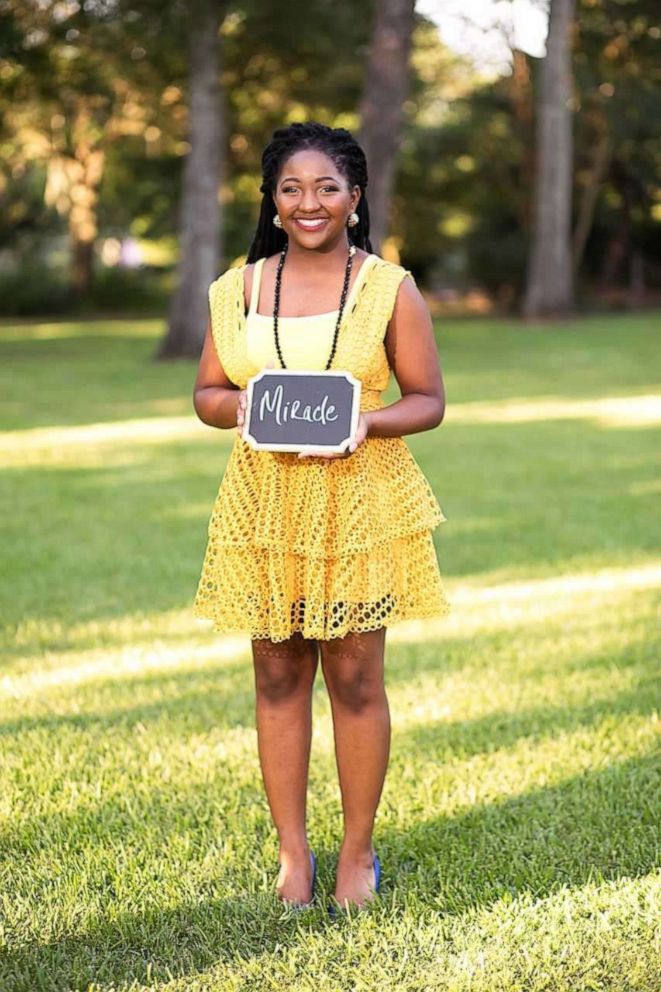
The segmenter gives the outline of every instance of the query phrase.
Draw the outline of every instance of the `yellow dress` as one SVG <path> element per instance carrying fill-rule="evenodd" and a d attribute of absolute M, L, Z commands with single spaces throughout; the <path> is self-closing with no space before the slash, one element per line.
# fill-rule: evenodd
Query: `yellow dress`
<path fill-rule="evenodd" d="M 246 632 L 252 637 L 283 641 L 299 630 L 304 637 L 324 640 L 390 625 L 406 619 L 445 615 L 451 610 L 442 582 L 431 531 L 447 519 L 403 438 L 367 437 L 348 458 L 298 458 L 295 453 L 255 451 L 237 433 L 209 520 L 207 545 L 193 608 L 195 617 L 211 619 L 217 632 Z M 383 407 L 382 391 L 388 386 L 390 372 L 384 340 L 399 286 L 408 271 L 373 254 L 363 259 L 346 302 L 332 369 L 347 370 L 362 381 L 360 410 L 371 411 Z M 271 360 L 280 368 L 273 337 L 273 318 L 257 312 L 263 258 L 255 266 L 249 313 L 245 315 L 243 265 L 226 270 L 209 288 L 212 334 L 221 365 L 232 382 L 241 388 Z M 321 370 L 327 366 L 338 310 L 306 317 L 279 317 L 279 338 L 287 368 Z"/>

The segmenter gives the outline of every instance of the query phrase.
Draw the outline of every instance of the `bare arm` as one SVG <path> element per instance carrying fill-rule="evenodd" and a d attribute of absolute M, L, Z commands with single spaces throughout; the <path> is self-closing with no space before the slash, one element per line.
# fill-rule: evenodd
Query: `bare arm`
<path fill-rule="evenodd" d="M 241 390 L 227 376 L 220 363 L 213 340 L 210 320 L 209 319 L 198 371 L 194 387 L 193 400 L 194 409 L 200 419 L 208 425 L 220 428 L 230 428 L 237 425 L 237 411 Z"/>
<path fill-rule="evenodd" d="M 420 432 L 436 427 L 441 423 L 445 410 L 445 395 L 443 381 L 430 313 L 420 292 L 412 280 L 405 278 L 400 285 L 395 304 L 384 342 L 389 361 L 402 395 L 401 399 L 382 409 L 366 413 L 368 424 L 368 436 L 391 437 Z"/>

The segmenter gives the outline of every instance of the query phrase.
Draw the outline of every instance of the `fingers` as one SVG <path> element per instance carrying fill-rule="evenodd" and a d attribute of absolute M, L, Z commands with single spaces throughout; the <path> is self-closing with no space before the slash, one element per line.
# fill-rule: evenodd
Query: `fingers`
<path fill-rule="evenodd" d="M 245 417 L 247 402 L 247 392 L 244 390 L 240 390 L 237 401 L 237 423 L 236 430 L 240 437 L 242 435 L 245 421 Z"/>
<path fill-rule="evenodd" d="M 351 437 L 348 447 L 341 452 L 329 452 L 323 449 L 310 451 L 300 452 L 297 458 L 316 457 L 321 457 L 329 459 L 336 458 L 348 458 L 366 438 L 359 433 Z"/>
<path fill-rule="evenodd" d="M 301 452 L 298 455 L 299 460 L 308 457 L 319 457 L 327 459 L 327 460 L 341 458 L 346 458 L 351 453 L 349 449 L 342 452 L 330 452 L 323 450 L 320 450 Z"/>

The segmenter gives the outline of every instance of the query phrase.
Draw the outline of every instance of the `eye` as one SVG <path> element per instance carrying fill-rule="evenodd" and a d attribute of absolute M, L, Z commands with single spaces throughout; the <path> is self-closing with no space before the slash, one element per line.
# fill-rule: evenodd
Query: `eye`
<path fill-rule="evenodd" d="M 327 190 L 331 192 L 337 192 L 339 188 L 333 185 L 331 186 L 326 186 L 319 188 L 322 190 Z M 298 187 L 290 186 L 286 186 L 288 187 L 283 187 L 282 192 L 284 193 L 295 192 Z"/>

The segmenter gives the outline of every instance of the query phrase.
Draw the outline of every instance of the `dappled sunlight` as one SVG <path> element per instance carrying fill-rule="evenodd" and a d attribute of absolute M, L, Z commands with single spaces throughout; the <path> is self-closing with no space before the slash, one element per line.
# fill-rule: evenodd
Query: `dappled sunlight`
<path fill-rule="evenodd" d="M 149 673 L 157 674 L 178 671 L 194 672 L 202 667 L 240 658 L 246 653 L 246 638 L 226 636 L 208 644 L 183 643 L 171 645 L 157 641 L 151 644 L 126 645 L 118 649 L 96 648 L 92 650 L 66 653 L 60 656 L 63 663 L 57 664 L 57 656 L 51 659 L 56 665 L 45 667 L 42 659 L 34 659 L 35 666 L 33 670 L 19 674 L 8 674 L 0 678 L 0 695 L 13 699 L 32 698 L 34 693 L 56 688 L 79 686 L 93 682 L 137 678 Z"/>
<path fill-rule="evenodd" d="M 388 629 L 386 652 L 386 677 L 396 731 L 402 732 L 439 723 L 481 719 L 496 712 L 504 719 L 527 709 L 551 705 L 580 706 L 632 690 L 634 676 L 626 664 L 618 669 L 618 661 L 645 645 L 644 637 L 628 621 L 634 594 L 657 590 L 661 584 L 661 565 L 628 569 L 617 569 L 481 588 L 451 582 L 449 591 L 455 609 L 450 617 L 402 623 Z M 210 679 L 225 666 L 245 665 L 247 679 L 252 680 L 250 642 L 248 634 L 214 635 L 211 624 L 183 611 L 84 623 L 67 632 L 67 646 L 59 651 L 43 647 L 65 635 L 58 622 L 30 621 L 18 628 L 17 647 L 34 643 L 34 654 L 19 658 L 0 680 L 0 698 L 5 708 L 20 704 L 23 712 L 57 698 L 59 711 L 73 689 L 94 693 L 94 686 L 115 684 L 130 692 L 130 683 L 151 678 L 180 676 L 180 692 L 184 694 L 187 680 L 208 672 Z M 332 748 L 332 731 L 321 677 L 317 688 L 315 740 L 323 753 Z M 419 646 L 411 672 L 406 673 L 407 644 Z M 476 645 L 476 660 L 468 647 L 477 632 L 485 642 Z M 75 697 L 78 714 L 86 710 L 80 695 Z M 603 691 L 604 664 L 608 669 L 608 693 Z M 500 631 L 511 631 L 511 639 L 503 643 Z M 487 680 L 488 691 L 475 689 Z"/>
<path fill-rule="evenodd" d="M 618 428 L 651 426 L 661 423 L 661 393 L 585 399 L 573 399 L 562 397 L 542 397 L 538 399 L 515 398 L 499 401 L 485 402 L 481 401 L 449 404 L 444 422 L 448 427 L 453 423 L 518 423 L 572 419 L 590 420 L 600 427 Z"/>
<path fill-rule="evenodd" d="M 76 458 L 97 448 L 104 452 L 115 444 L 123 449 L 132 446 L 165 444 L 181 440 L 210 441 L 224 447 L 231 447 L 236 436 L 235 428 L 221 429 L 208 426 L 192 415 L 161 416 L 69 426 L 42 427 L 0 433 L 0 463 L 15 465 L 76 462 Z M 603 427 L 653 426 L 661 422 L 661 395 L 650 395 L 578 400 L 565 399 L 513 400 L 494 402 L 457 403 L 449 405 L 444 423 L 507 423 L 572 419 L 587 419 Z"/>
<path fill-rule="evenodd" d="M 660 479 L 639 481 L 633 482 L 629 485 L 628 490 L 629 494 L 633 496 L 644 496 L 652 494 L 661 493 L 661 477 Z"/>
<path fill-rule="evenodd" d="M 464 637 L 481 630 L 494 630 L 527 623 L 540 623 L 556 617 L 578 615 L 589 608 L 612 607 L 613 601 L 631 591 L 657 589 L 661 587 L 661 561 L 628 568 L 604 568 L 597 571 L 486 585 L 462 582 L 446 583 L 453 610 L 447 617 L 405 621 L 388 632 L 388 641 L 410 643 Z"/>
<path fill-rule="evenodd" d="M 554 962 L 539 970 L 557 979 L 546 986 L 557 990 L 598 988 L 623 990 L 631 986 L 631 976 L 643 967 L 646 958 L 653 969 L 653 951 L 649 944 L 632 939 L 620 944 L 621 934 L 629 928 L 638 934 L 637 921 L 642 917 L 650 921 L 655 919 L 659 893 L 659 876 L 651 872 L 641 877 L 595 878 L 578 885 L 561 876 L 557 889 L 545 895 L 525 888 L 514 895 L 511 891 L 487 905 L 460 905 L 453 913 L 452 898 L 443 887 L 436 893 L 432 907 L 427 911 L 416 908 L 415 925 L 407 928 L 407 950 L 411 960 L 428 961 L 443 978 L 442 990 L 530 989 L 542 987 L 520 978 L 531 974 L 531 961 Z M 574 954 L 577 961 L 583 947 L 589 947 L 589 955 L 575 973 L 581 977 L 567 983 L 556 965 L 560 940 L 564 956 Z M 600 960 L 609 962 L 608 982 L 585 980 L 585 975 Z M 387 954 L 387 933 L 383 938 L 383 953 Z M 641 991 L 649 986 L 642 983 L 637 986 Z M 475 928 L 466 929 L 469 920 Z"/>
<path fill-rule="evenodd" d="M 73 684 L 152 670 L 194 667 L 241 655 L 251 650 L 248 633 L 214 635 L 211 622 L 193 617 L 186 609 L 143 617 L 126 616 L 105 621 L 80 622 L 67 627 L 60 622 L 32 618 L 19 623 L 14 640 L 16 650 L 34 649 L 15 662 L 13 674 L 6 674 L 0 685 L 5 693 L 27 695 L 33 688 Z M 518 628 L 530 624 L 545 624 L 557 618 L 585 622 L 586 616 L 600 616 L 605 608 L 613 612 L 621 601 L 624 605 L 631 593 L 661 589 L 661 562 L 629 568 L 611 568 L 598 571 L 484 586 L 449 580 L 446 584 L 453 611 L 444 617 L 405 621 L 387 629 L 387 645 L 439 644 L 439 651 L 445 651 L 445 643 L 464 640 L 479 632 L 486 633 Z M 58 652 L 48 645 L 65 639 L 67 646 Z M 81 647 L 92 642 L 96 645 L 91 648 Z"/>
<path fill-rule="evenodd" d="M 0 343 L 53 340 L 83 339 L 90 342 L 97 337 L 115 338 L 158 339 L 163 332 L 164 326 L 163 320 L 156 318 L 146 318 L 142 316 L 136 320 L 106 317 L 101 320 L 89 319 L 78 321 L 68 319 L 57 322 L 36 322 L 32 319 L 20 324 L 14 319 L 7 323 L 0 322 Z"/>
<path fill-rule="evenodd" d="M 235 428 L 223 430 L 202 423 L 197 417 L 189 416 L 158 417 L 89 424 L 79 426 L 42 428 L 0 433 L 0 465 L 4 461 L 16 465 L 38 462 L 46 463 L 57 457 L 58 453 L 72 449 L 71 459 L 74 463 L 80 449 L 99 446 L 105 450 L 107 446 L 120 445 L 123 451 L 128 446 L 163 444 L 181 440 L 209 441 L 230 447 L 236 435 Z"/>
<path fill-rule="evenodd" d="M 22 675 L 37 669 L 47 673 L 66 666 L 76 667 L 96 658 L 98 654 L 118 655 L 126 649 L 148 651 L 163 648 L 169 651 L 188 651 L 191 661 L 196 647 L 204 637 L 204 648 L 210 631 L 207 622 L 194 617 L 188 609 L 144 613 L 126 613 L 105 619 L 75 620 L 66 621 L 59 618 L 27 617 L 18 622 L 12 637 L 14 656 L 8 651 L 3 666 L 4 671 Z M 230 635 L 216 636 L 212 634 L 207 643 L 217 648 L 217 653 L 226 656 L 241 642 L 248 651 L 250 644 L 247 635 Z"/>
<path fill-rule="evenodd" d="M 393 735 L 392 763 L 396 771 L 384 788 L 384 798 L 397 807 L 396 782 L 415 781 L 417 796 L 430 816 L 438 815 L 449 816 L 468 811 L 476 806 L 523 795 L 536 789 L 554 787 L 571 780 L 578 775 L 610 768 L 613 764 L 652 755 L 658 742 L 658 730 L 648 714 L 633 712 L 615 717 L 606 712 L 585 727 L 567 729 L 549 728 L 546 733 L 532 738 L 523 734 L 501 746 L 487 744 L 466 755 L 445 749 L 442 754 L 435 753 L 433 747 L 418 739 L 418 747 L 410 746 L 407 734 Z M 609 732 L 617 729 L 617 745 L 609 746 Z"/>
<path fill-rule="evenodd" d="M 555 712 L 564 719 L 570 719 L 574 711 L 587 708 L 608 710 L 622 694 L 630 693 L 637 688 L 638 672 L 635 666 L 618 668 L 614 661 L 608 668 L 608 691 L 604 691 L 604 665 L 590 665 L 595 655 L 614 658 L 631 647 L 636 648 L 642 645 L 624 634 L 615 640 L 611 631 L 604 631 L 601 638 L 591 632 L 581 641 L 580 636 L 569 638 L 560 653 L 557 649 L 559 631 L 552 629 L 535 644 L 518 642 L 510 649 L 494 646 L 489 660 L 476 665 L 468 661 L 457 670 L 443 673 L 441 659 L 437 659 L 437 669 L 430 658 L 430 671 L 407 680 L 386 682 L 390 699 L 394 732 L 403 732 L 412 728 L 433 729 L 438 732 L 470 722 L 492 722 L 501 726 L 513 718 L 531 730 L 538 727 Z M 585 667 L 571 665 L 576 658 L 585 660 Z M 488 691 L 482 688 L 484 681 L 488 682 Z"/>

